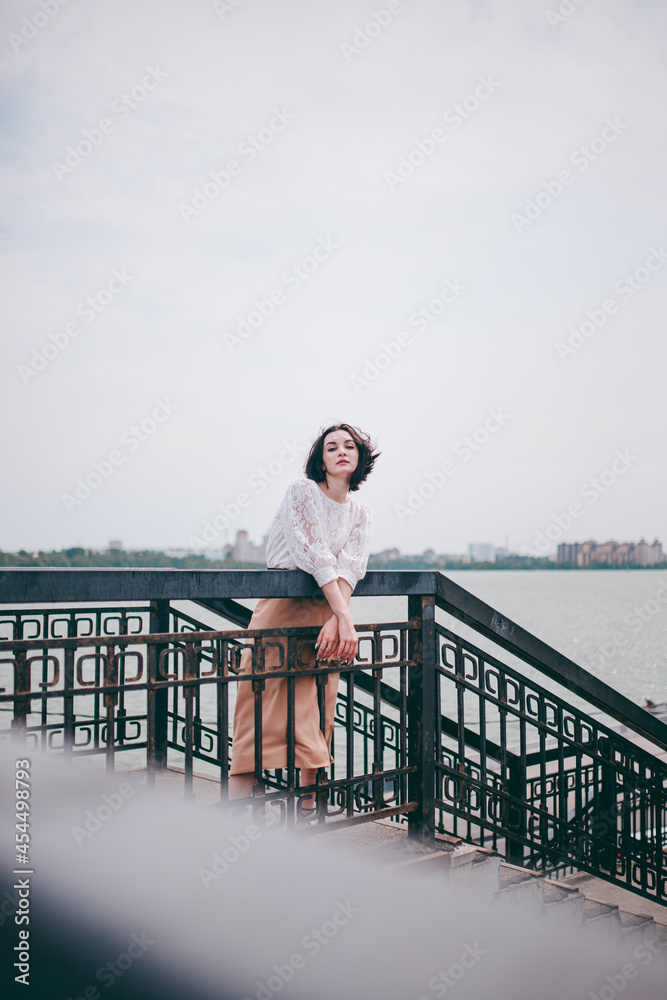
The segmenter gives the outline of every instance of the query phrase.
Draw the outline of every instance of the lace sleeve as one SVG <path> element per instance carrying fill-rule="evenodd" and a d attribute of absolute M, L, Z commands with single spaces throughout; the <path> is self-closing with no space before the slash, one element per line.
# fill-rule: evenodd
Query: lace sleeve
<path fill-rule="evenodd" d="M 370 548 L 370 541 L 372 529 L 372 513 L 369 507 L 362 505 L 361 509 L 362 513 L 360 518 L 356 521 L 349 538 L 340 552 L 337 561 L 337 575 L 346 579 L 354 590 L 358 581 L 365 576 Z"/>
<path fill-rule="evenodd" d="M 286 543 L 296 566 L 313 576 L 320 587 L 337 579 L 336 559 L 330 550 L 322 521 L 307 482 L 296 481 L 288 487 L 284 517 L 284 530 Z"/>

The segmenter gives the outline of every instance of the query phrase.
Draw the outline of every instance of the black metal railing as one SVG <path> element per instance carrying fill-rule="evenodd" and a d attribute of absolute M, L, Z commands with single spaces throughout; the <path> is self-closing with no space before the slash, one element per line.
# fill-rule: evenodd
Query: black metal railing
<path fill-rule="evenodd" d="M 306 789 L 299 785 L 294 758 L 294 682 L 297 677 L 315 676 L 321 711 L 329 675 L 341 675 L 334 740 L 336 759 L 327 778 L 322 771 L 316 789 L 319 821 L 341 819 L 348 822 L 412 812 L 416 805 L 407 798 L 407 712 L 383 701 L 380 689 L 382 671 L 392 670 L 399 699 L 407 700 L 408 636 L 415 624 L 398 622 L 360 627 L 357 664 L 308 667 L 300 655 L 303 647 L 312 643 L 320 629 L 306 628 L 213 631 L 192 616 L 158 599 L 148 606 L 19 610 L 0 614 L 0 665 L 11 677 L 11 694 L 0 693 L 0 708 L 13 707 L 11 725 L 0 728 L 0 736 L 27 744 L 27 748 L 61 752 L 69 759 L 105 755 L 107 771 L 115 770 L 120 756 L 136 765 L 144 757 L 151 786 L 174 750 L 183 763 L 185 795 L 192 796 L 196 761 L 218 775 L 221 802 L 227 799 L 234 695 L 238 684 L 253 684 L 257 705 L 256 780 L 266 791 L 253 802 L 258 812 L 272 801 L 288 826 L 301 816 L 300 803 Z M 265 650 L 271 646 L 284 652 L 277 639 L 286 639 L 285 657 L 270 677 L 288 677 L 288 767 L 271 774 L 263 767 L 261 729 Z M 245 639 L 252 638 L 252 673 L 239 675 L 239 657 Z M 365 681 L 356 685 L 354 677 L 363 673 Z"/>
<path fill-rule="evenodd" d="M 277 646 L 283 657 L 270 675 L 288 679 L 287 767 L 270 771 L 263 767 L 261 739 L 257 738 L 253 808 L 259 813 L 271 802 L 287 826 L 298 821 L 304 792 L 317 794 L 317 830 L 384 817 L 408 823 L 410 834 L 428 839 L 440 831 L 495 849 L 511 862 L 551 874 L 581 869 L 667 905 L 667 765 L 658 755 L 667 749 L 667 725 L 437 572 L 369 572 L 354 593 L 360 596 L 403 596 L 408 606 L 404 620 L 359 625 L 359 655 L 354 665 L 313 666 L 300 654 L 318 633 L 312 628 L 245 630 L 251 612 L 235 598 L 319 596 L 313 579 L 298 571 L 0 570 L 0 685 L 0 737 L 64 754 L 69 760 L 103 754 L 108 768 L 145 765 L 152 784 L 169 764 L 181 764 L 185 793 L 192 796 L 197 773 L 218 781 L 221 801 L 226 800 L 234 700 L 239 684 L 253 684 L 257 733 L 261 734 L 265 649 Z M 334 762 L 309 788 L 300 787 L 294 756 L 294 684 L 297 676 L 315 676 L 321 713 L 330 676 L 340 674 L 332 747 Z M 253 638 L 251 674 L 236 673 L 245 638 Z M 203 622 L 211 613 L 223 619 L 221 630 Z M 171 602 L 190 601 L 184 610 Z"/>
<path fill-rule="evenodd" d="M 665 898 L 666 861 L 664 835 L 667 831 L 667 766 L 600 722 L 470 643 L 462 641 L 450 631 L 438 625 L 440 692 L 453 685 L 456 695 L 456 714 L 465 724 L 458 725 L 456 737 L 442 731 L 439 760 L 436 765 L 438 828 L 462 834 L 469 840 L 501 849 L 510 861 L 543 871 L 557 872 L 565 860 L 642 893 Z"/>

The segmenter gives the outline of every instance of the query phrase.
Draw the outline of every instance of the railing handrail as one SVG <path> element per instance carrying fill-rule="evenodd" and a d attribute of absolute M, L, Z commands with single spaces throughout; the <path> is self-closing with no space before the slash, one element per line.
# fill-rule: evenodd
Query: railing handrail
<path fill-rule="evenodd" d="M 313 577 L 301 570 L 267 569 L 199 570 L 160 568 L 1 567 L 0 572 L 0 604 L 72 602 L 113 600 L 138 601 L 150 599 L 191 600 L 214 598 L 223 599 L 252 599 L 266 597 L 323 597 Z M 403 571 L 369 570 L 355 589 L 354 596 L 385 596 L 434 595 L 435 579 L 443 574 L 433 571 Z"/>
<path fill-rule="evenodd" d="M 117 600 L 193 600 L 199 603 L 270 597 L 316 597 L 322 595 L 312 576 L 300 570 L 220 570 L 152 569 L 136 568 L 7 567 L 0 569 L 0 604 L 75 602 Z M 370 570 L 353 591 L 356 596 L 433 596 L 438 607 L 615 719 L 667 751 L 667 724 L 662 721 L 438 571 L 410 571 Z"/>

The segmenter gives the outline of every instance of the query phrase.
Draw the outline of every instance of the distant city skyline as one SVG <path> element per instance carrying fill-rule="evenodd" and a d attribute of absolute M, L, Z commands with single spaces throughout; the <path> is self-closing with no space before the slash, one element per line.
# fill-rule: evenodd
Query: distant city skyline
<path fill-rule="evenodd" d="M 584 542 L 560 543 L 556 551 L 542 554 L 539 558 L 546 558 L 561 564 L 569 564 L 582 567 L 603 565 L 618 566 L 647 566 L 662 565 L 665 560 L 662 543 L 656 539 L 650 544 L 641 538 L 638 543 L 609 541 L 602 543 L 592 540 Z M 486 542 L 468 543 L 468 553 L 439 552 L 429 547 L 420 553 L 404 553 L 397 547 L 373 551 L 369 555 L 374 560 L 386 563 L 403 559 L 421 559 L 426 562 L 437 561 L 459 562 L 463 564 L 498 562 L 522 555 L 505 547 Z M 193 555 L 203 556 L 213 561 L 230 557 L 237 562 L 253 562 L 265 565 L 268 533 L 263 536 L 259 545 L 253 542 L 247 529 L 238 529 L 234 543 L 227 543 L 219 548 L 205 549 L 194 549 L 179 547 L 158 548 L 154 550 L 174 558 L 182 558 Z M 106 552 L 117 551 L 130 553 L 151 550 L 144 547 L 125 549 L 120 539 L 109 540 Z"/>
<path fill-rule="evenodd" d="M 613 541 L 598 544 L 592 540 L 580 543 L 560 543 L 557 552 L 557 562 L 574 564 L 579 566 L 600 565 L 629 566 L 646 566 L 661 565 L 664 561 L 663 545 L 656 539 L 650 544 L 641 538 L 638 543 L 630 542 L 620 543 Z"/>

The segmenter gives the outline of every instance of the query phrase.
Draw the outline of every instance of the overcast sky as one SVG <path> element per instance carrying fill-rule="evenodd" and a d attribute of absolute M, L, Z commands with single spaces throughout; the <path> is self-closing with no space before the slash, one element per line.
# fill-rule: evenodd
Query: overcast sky
<path fill-rule="evenodd" d="M 319 429 L 343 420 L 362 427 L 376 439 L 383 455 L 357 496 L 375 510 L 373 550 L 457 552 L 477 540 L 535 553 L 565 540 L 667 540 L 665 497 L 665 304 L 667 300 L 665 65 L 667 10 L 661 0 L 390 0 L 228 0 L 6 1 L 2 4 L 2 136 L 3 508 L 0 548 L 104 547 L 114 538 L 128 547 L 192 547 L 205 536 L 219 547 L 243 527 L 259 542 Z"/>

